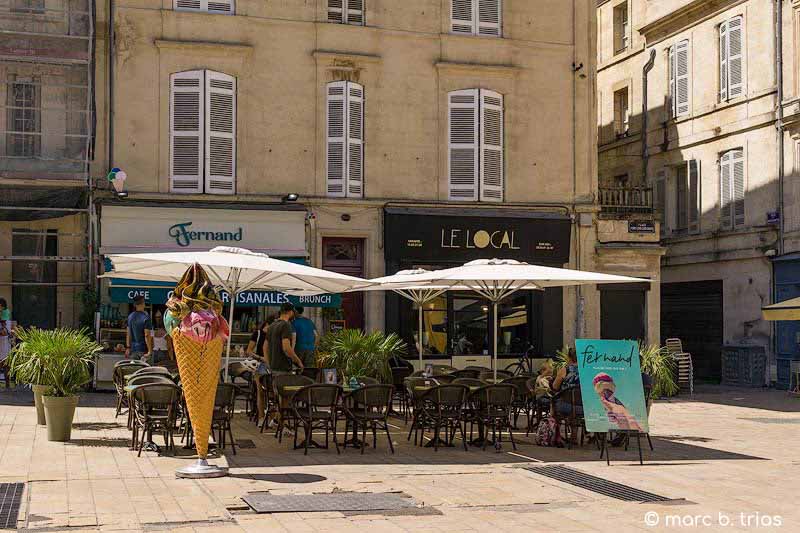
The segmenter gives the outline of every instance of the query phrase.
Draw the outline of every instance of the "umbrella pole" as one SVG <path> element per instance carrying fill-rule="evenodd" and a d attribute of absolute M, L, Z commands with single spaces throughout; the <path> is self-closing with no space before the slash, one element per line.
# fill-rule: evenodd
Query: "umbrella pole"
<path fill-rule="evenodd" d="M 420 300 L 418 303 L 418 329 L 419 333 L 418 344 L 419 348 L 418 349 L 420 366 L 420 370 L 424 370 L 423 361 L 423 330 L 424 326 L 423 313 L 423 306 Z"/>
<path fill-rule="evenodd" d="M 229 370 L 229 364 L 231 345 L 233 322 L 234 307 L 235 303 L 236 297 L 238 293 L 232 291 L 229 293 L 231 299 L 230 303 L 228 323 L 229 331 L 229 335 L 227 341 L 226 353 L 225 360 L 225 370 L 224 375 L 225 377 L 224 382 L 227 383 L 230 381 Z"/>
<path fill-rule="evenodd" d="M 494 374 L 494 379 L 496 383 L 497 377 L 497 370 L 498 358 L 497 354 L 498 346 L 498 329 L 497 325 L 498 321 L 497 308 L 498 304 L 497 300 L 493 300 L 493 328 L 494 360 L 493 368 Z"/>

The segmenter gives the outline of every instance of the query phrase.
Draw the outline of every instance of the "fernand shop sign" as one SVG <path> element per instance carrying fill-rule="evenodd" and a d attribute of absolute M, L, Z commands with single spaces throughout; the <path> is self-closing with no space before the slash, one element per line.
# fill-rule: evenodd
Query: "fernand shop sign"
<path fill-rule="evenodd" d="M 241 242 L 243 238 L 243 228 L 239 227 L 232 231 L 210 231 L 196 228 L 192 228 L 193 222 L 189 221 L 172 225 L 168 230 L 169 236 L 173 238 L 180 247 L 189 247 L 192 243 L 197 241 L 218 243 L 233 242 Z"/>

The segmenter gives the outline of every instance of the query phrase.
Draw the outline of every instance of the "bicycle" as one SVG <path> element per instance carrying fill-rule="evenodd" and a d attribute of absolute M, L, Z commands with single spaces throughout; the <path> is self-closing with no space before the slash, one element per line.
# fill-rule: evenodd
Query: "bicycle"
<path fill-rule="evenodd" d="M 533 345 L 530 343 L 525 352 L 519 355 L 518 361 L 507 366 L 505 370 L 512 373 L 513 376 L 526 375 L 535 375 L 533 364 L 532 355 L 534 355 L 535 350 Z"/>

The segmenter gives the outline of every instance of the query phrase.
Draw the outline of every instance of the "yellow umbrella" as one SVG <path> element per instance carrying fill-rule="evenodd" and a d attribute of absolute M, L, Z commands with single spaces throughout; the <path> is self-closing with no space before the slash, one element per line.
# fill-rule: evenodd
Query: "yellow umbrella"
<path fill-rule="evenodd" d="M 778 303 L 763 307 L 762 312 L 764 320 L 772 321 L 793 320 L 800 320 L 800 297 L 787 300 Z"/>

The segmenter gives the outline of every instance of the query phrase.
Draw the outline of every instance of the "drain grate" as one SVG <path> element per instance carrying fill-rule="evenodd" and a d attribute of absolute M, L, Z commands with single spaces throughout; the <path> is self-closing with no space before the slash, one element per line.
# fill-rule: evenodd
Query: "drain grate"
<path fill-rule="evenodd" d="M 375 493 L 341 492 L 322 494 L 307 494 L 277 495 L 266 492 L 252 492 L 242 498 L 257 513 L 317 512 L 389 511 L 394 511 L 417 507 L 412 499 L 400 493 Z"/>
<path fill-rule="evenodd" d="M 526 469 L 534 473 L 616 499 L 632 502 L 658 502 L 673 501 L 671 499 L 598 477 L 567 467 L 559 465 L 525 467 Z"/>
<path fill-rule="evenodd" d="M 236 441 L 236 445 L 238 448 L 245 449 L 251 449 L 256 448 L 256 446 L 255 442 L 251 439 L 241 439 Z"/>
<path fill-rule="evenodd" d="M 0 529 L 16 529 L 25 483 L 0 483 Z"/>

